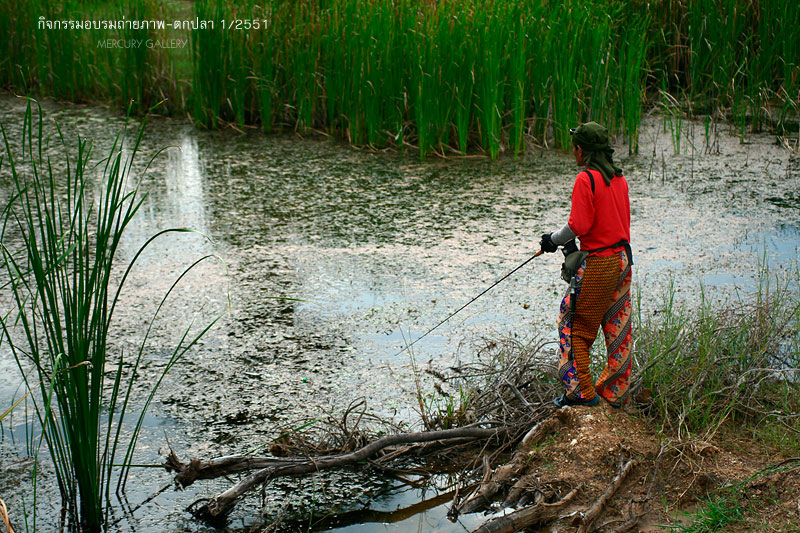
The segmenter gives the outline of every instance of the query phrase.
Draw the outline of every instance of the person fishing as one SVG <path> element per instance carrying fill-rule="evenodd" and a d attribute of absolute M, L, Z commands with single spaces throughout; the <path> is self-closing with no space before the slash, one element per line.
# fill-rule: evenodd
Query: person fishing
<path fill-rule="evenodd" d="M 574 157 L 578 166 L 585 166 L 586 170 L 579 172 L 574 181 L 568 222 L 555 232 L 542 234 L 540 250 L 551 254 L 563 245 L 565 254 L 562 276 L 570 285 L 560 305 L 558 324 L 560 340 L 558 373 L 566 391 L 553 401 L 557 408 L 569 405 L 597 405 L 601 397 L 615 407 L 620 407 L 627 401 L 631 369 L 631 320 L 632 310 L 630 294 L 633 261 L 630 245 L 630 206 L 627 182 L 622 171 L 613 161 L 613 149 L 609 146 L 607 129 L 596 122 L 588 122 L 571 131 Z M 591 348 L 601 326 L 603 331 L 607 352 L 607 365 L 597 380 L 593 381 L 589 367 Z M 575 244 L 576 236 L 580 241 L 580 251 Z"/>

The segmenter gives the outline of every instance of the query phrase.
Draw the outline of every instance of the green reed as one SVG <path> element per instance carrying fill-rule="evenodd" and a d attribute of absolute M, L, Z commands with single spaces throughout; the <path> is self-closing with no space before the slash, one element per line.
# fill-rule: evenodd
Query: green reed
<path fill-rule="evenodd" d="M 0 80 L 6 87 L 28 87 L 69 100 L 106 99 L 126 104 L 133 98 L 141 109 L 166 96 L 170 113 L 190 112 L 198 123 L 212 128 L 228 123 L 259 124 L 266 131 L 322 131 L 363 147 L 416 145 L 421 155 L 480 149 L 494 158 L 507 148 L 519 157 L 528 141 L 565 147 L 569 142 L 567 129 L 581 121 L 596 119 L 627 138 L 631 152 L 636 152 L 642 101 L 663 91 L 682 102 L 679 108 L 728 113 L 736 123 L 757 130 L 772 123 L 780 130 L 800 103 L 800 44 L 793 31 L 800 23 L 800 6 L 788 1 L 715 0 L 647 2 L 552 0 L 528 3 L 521 0 L 456 1 L 391 0 L 387 2 L 349 0 L 238 2 L 230 0 L 200 0 L 189 7 L 160 0 L 131 0 L 123 5 L 97 0 L 88 5 L 70 0 L 44 3 L 38 0 L 19 6 L 0 5 L 0 50 L 8 52 L 8 60 L 0 63 Z M 142 32 L 64 32 L 38 30 L 37 17 L 60 18 L 71 14 L 110 17 L 195 18 L 216 22 L 215 30 L 150 31 L 149 38 L 174 37 L 191 39 L 192 47 L 184 51 L 99 49 L 96 42 L 103 38 L 142 39 Z M 220 28 L 221 19 L 259 21 L 259 27 Z M 177 79 L 190 65 L 189 80 Z"/>
<path fill-rule="evenodd" d="M 288 78 L 287 94 L 292 95 L 295 109 L 297 129 L 305 132 L 314 125 L 314 120 L 318 99 L 318 83 L 320 35 L 319 31 L 320 25 L 317 19 L 320 13 L 310 4 L 299 2 L 294 5 L 293 19 L 294 23 L 287 41 L 287 71 L 292 74 Z"/>
<path fill-rule="evenodd" d="M 620 99 L 607 89 L 608 82 L 594 83 L 595 78 L 608 76 L 612 70 L 615 28 L 609 9 L 589 22 L 578 2 L 569 2 L 559 13 L 570 20 L 560 26 L 557 16 L 542 7 L 514 1 L 498 1 L 483 9 L 471 3 L 442 2 L 428 7 L 407 0 L 390 3 L 360 3 L 353 0 L 335 0 L 324 5 L 297 3 L 290 9 L 280 2 L 269 6 L 270 27 L 255 37 L 253 77 L 259 98 L 251 99 L 258 108 L 248 115 L 260 116 L 266 130 L 275 125 L 305 131 L 312 126 L 346 138 L 353 144 L 379 147 L 415 141 L 421 155 L 453 149 L 465 153 L 471 144 L 478 144 L 494 158 L 507 145 L 518 155 L 524 147 L 525 124 L 532 124 L 530 131 L 535 140 L 544 141 L 549 115 L 568 115 L 558 122 L 560 144 L 564 145 L 566 128 L 580 119 L 577 109 L 582 101 L 594 106 L 585 116 L 612 118 L 621 113 Z M 198 71 L 194 87 L 207 87 L 210 98 L 196 97 L 195 116 L 204 124 L 215 125 L 204 117 L 225 115 L 218 105 L 236 100 L 228 93 L 216 94 L 217 86 L 204 80 L 210 70 L 230 79 L 232 75 L 223 66 L 236 62 L 221 44 L 213 46 L 211 61 L 197 61 L 198 65 L 215 67 Z M 559 31 L 581 26 L 581 19 L 595 27 L 600 23 L 602 31 L 583 47 L 581 57 L 567 60 L 565 75 L 555 81 L 545 73 L 554 65 L 564 65 L 553 46 L 572 46 L 567 35 L 558 34 L 554 41 L 534 47 L 533 35 L 547 38 Z M 608 52 L 608 59 L 597 62 L 591 51 L 599 45 Z M 214 4 L 231 16 L 226 2 L 219 0 Z M 247 34 L 231 32 L 228 38 L 242 40 Z M 198 17 L 210 16 L 198 2 Z M 195 55 L 203 57 L 202 47 L 194 47 Z M 278 110 L 275 99 L 283 102 Z M 534 72 L 531 65 L 542 66 Z"/>
<path fill-rule="evenodd" d="M 464 64 L 463 49 L 453 37 L 455 25 L 449 21 L 466 18 L 462 8 L 453 3 L 437 11 L 431 22 L 436 26 L 430 32 L 434 37 L 433 47 L 429 47 L 427 60 L 428 66 L 427 70 L 433 73 L 433 90 L 435 94 L 435 106 L 432 110 L 433 120 L 433 132 L 434 142 L 440 153 L 444 153 L 447 146 L 452 146 L 453 118 L 458 102 L 453 80 L 457 79 L 458 75 Z M 446 62 L 436 61 L 439 56 L 451 57 L 452 61 Z"/>
<path fill-rule="evenodd" d="M 527 76 L 528 39 L 525 34 L 519 11 L 516 11 L 512 17 L 518 20 L 514 32 L 509 41 L 510 45 L 509 56 L 511 85 L 510 92 L 512 114 L 509 141 L 510 146 L 514 153 L 515 159 L 524 149 L 524 139 L 525 123 L 528 107 Z"/>
<path fill-rule="evenodd" d="M 529 111 L 526 115 L 526 119 L 530 125 L 531 138 L 540 142 L 546 141 L 550 124 L 549 115 L 551 96 L 550 86 L 552 79 L 551 75 L 553 59 L 550 53 L 552 40 L 558 36 L 551 29 L 545 6 L 532 6 L 531 11 L 524 15 L 529 22 L 525 30 L 528 35 L 528 65 L 526 82 L 529 92 Z M 533 38 L 538 35 L 542 37 Z"/>
<path fill-rule="evenodd" d="M 170 103 L 170 110 L 179 111 L 180 89 L 174 77 L 182 74 L 183 55 L 179 52 L 156 49 L 152 46 L 153 40 L 167 36 L 165 31 L 160 33 L 154 29 L 134 28 L 118 24 L 124 20 L 162 20 L 166 18 L 159 0 L 129 0 L 119 3 L 96 0 L 85 2 L 66 0 L 55 2 L 34 0 L 24 3 L 0 2 L 0 50 L 8 53 L 0 64 L 0 82 L 6 88 L 25 95 L 33 92 L 75 102 L 98 101 L 112 102 L 125 110 L 133 99 L 135 113 L 142 114 L 155 103 L 166 98 L 175 99 L 176 103 Z M 116 29 L 83 28 L 85 21 L 112 22 Z M 109 41 L 117 43 L 138 42 L 140 46 L 108 46 Z M 45 21 L 53 27 L 45 27 Z M 169 53 L 170 61 L 164 60 Z"/>
<path fill-rule="evenodd" d="M 505 49 L 506 35 L 500 22 L 503 16 L 501 9 L 504 4 L 497 2 L 494 12 L 487 10 L 481 12 L 475 26 L 480 29 L 478 52 L 478 61 L 476 67 L 476 86 L 477 99 L 482 146 L 495 159 L 499 153 L 501 141 L 501 129 L 504 107 L 503 103 L 505 87 L 504 71 L 506 58 Z"/>
<path fill-rule="evenodd" d="M 222 102 L 226 96 L 225 88 L 228 72 L 226 67 L 229 63 L 228 51 L 230 39 L 228 32 L 219 27 L 191 33 L 191 40 L 193 63 L 193 87 L 202 87 L 202 90 L 194 90 L 192 94 L 194 119 L 207 127 L 216 128 L 219 120 L 223 116 Z M 202 20 L 210 20 L 219 21 L 228 16 L 228 12 L 224 10 L 221 2 L 214 3 L 210 0 L 200 0 L 195 3 L 196 15 Z"/>
<path fill-rule="evenodd" d="M 550 62 L 550 68 L 554 75 L 549 86 L 551 94 L 549 103 L 552 113 L 553 129 L 556 145 L 562 148 L 568 147 L 571 141 L 567 130 L 578 121 L 579 75 L 582 40 L 585 34 L 579 29 L 586 27 L 590 27 L 584 17 L 586 13 L 585 9 L 564 4 L 548 23 L 548 41 L 545 49 L 552 55 Z M 569 53 L 561 53 L 557 51 L 569 51 Z"/>
<path fill-rule="evenodd" d="M 681 148 L 681 140 L 684 114 L 680 107 L 680 102 L 667 91 L 663 86 L 660 92 L 661 100 L 660 104 L 663 118 L 663 130 L 666 134 L 669 127 L 670 137 L 675 154 L 680 154 Z"/>
<path fill-rule="evenodd" d="M 454 116 L 454 125 L 458 149 L 461 154 L 467 153 L 473 115 L 474 87 L 475 80 L 474 76 L 477 52 L 468 44 L 467 29 L 464 25 L 454 25 L 452 37 L 454 42 L 459 46 L 458 56 L 461 61 L 453 86 L 453 92 L 455 101 Z"/>
<path fill-rule="evenodd" d="M 642 108 L 645 102 L 644 85 L 643 80 L 645 76 L 648 41 L 640 37 L 648 34 L 650 25 L 647 19 L 634 20 L 625 31 L 621 40 L 619 71 L 617 84 L 624 120 L 624 131 L 628 141 L 629 154 L 638 153 L 639 126 L 641 121 Z"/>
<path fill-rule="evenodd" d="M 41 109 L 36 117 L 29 104 L 24 117 L 21 154 L 12 148 L 6 130 L 1 126 L 5 155 L 0 161 L 6 164 L 13 195 L 3 211 L 0 251 L 8 282 L 2 285 L 14 307 L 0 318 L 1 331 L 20 369 L 42 431 L 39 442 L 29 442 L 36 458 L 43 441 L 49 452 L 71 530 L 97 531 L 108 524 L 112 481 L 116 472 L 118 486 L 124 484 L 144 414 L 164 374 L 160 375 L 144 403 L 127 444 L 120 435 L 132 398 L 132 392 L 152 321 L 137 352 L 132 357 L 108 352 L 108 341 L 114 311 L 127 277 L 140 254 L 160 235 L 180 230 L 164 230 L 144 244 L 121 275 L 115 260 L 122 236 L 146 198 L 130 182 L 131 169 L 143 134 L 144 122 L 131 144 L 125 138 L 127 122 L 115 139 L 108 156 L 98 163 L 92 160 L 92 144 L 83 138 L 71 145 L 58 129 L 58 144 L 51 148 Z M 186 331 L 165 367 L 165 373 L 208 329 L 191 338 Z M 92 199 L 94 169 L 102 170 L 101 193 Z M 50 152 L 63 149 L 65 160 L 51 161 Z M 116 467 L 118 454 L 125 453 L 121 468 Z M 36 530 L 35 509 L 31 529 Z M 172 289 L 161 299 L 160 309 Z M 34 467 L 34 499 L 37 471 Z"/>
<path fill-rule="evenodd" d="M 360 36 L 363 40 L 359 48 L 368 52 L 360 58 L 356 64 L 361 63 L 367 72 L 367 85 L 361 87 L 362 103 L 359 107 L 363 110 L 363 123 L 366 129 L 365 136 L 366 144 L 379 147 L 385 145 L 387 139 L 384 133 L 387 127 L 387 118 L 383 99 L 378 95 L 389 94 L 390 89 L 388 85 L 392 83 L 391 66 L 388 62 L 388 54 L 392 41 L 391 36 L 377 41 L 376 36 L 385 29 L 391 31 L 385 25 L 384 12 L 379 11 L 366 14 L 362 21 L 363 29 Z"/>
<path fill-rule="evenodd" d="M 727 109 L 741 132 L 749 121 L 752 130 L 762 129 L 765 119 L 775 110 L 796 105 L 799 96 L 797 82 L 799 73 L 800 50 L 791 30 L 800 20 L 800 8 L 797 4 L 774 1 L 752 2 L 745 0 L 702 0 L 695 2 L 666 2 L 654 14 L 654 27 L 661 28 L 662 38 L 653 41 L 653 53 L 648 56 L 653 71 L 663 69 L 663 78 L 672 94 L 685 94 L 695 107 L 708 112 Z M 773 121 L 779 130 L 785 117 L 779 114 Z"/>
<path fill-rule="evenodd" d="M 420 157 L 424 158 L 434 144 L 434 132 L 436 125 L 437 96 L 436 91 L 438 73 L 435 69 L 437 63 L 436 58 L 437 53 L 435 36 L 422 33 L 412 34 L 414 55 L 416 60 L 412 66 L 411 84 L 412 88 L 411 97 L 416 125 L 417 141 Z M 429 22 L 428 27 L 433 26 L 433 22 Z"/>

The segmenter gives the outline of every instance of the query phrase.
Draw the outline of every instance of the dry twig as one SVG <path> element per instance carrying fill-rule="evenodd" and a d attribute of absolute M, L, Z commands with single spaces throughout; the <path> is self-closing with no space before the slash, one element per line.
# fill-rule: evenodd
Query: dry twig
<path fill-rule="evenodd" d="M 0 518 L 5 526 L 7 533 L 14 533 L 10 520 L 6 506 L 2 499 L 0 499 Z"/>
<path fill-rule="evenodd" d="M 635 466 L 635 460 L 630 460 L 623 467 L 622 464 L 618 474 L 600 497 L 590 508 L 584 515 L 578 529 L 578 533 L 587 533 L 593 530 L 593 524 L 599 517 L 603 511 L 606 503 L 610 500 L 619 489 Z"/>

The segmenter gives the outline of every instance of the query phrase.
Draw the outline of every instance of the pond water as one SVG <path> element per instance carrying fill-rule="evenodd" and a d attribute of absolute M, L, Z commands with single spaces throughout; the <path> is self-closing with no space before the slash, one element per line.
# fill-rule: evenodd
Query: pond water
<path fill-rule="evenodd" d="M 146 348 L 142 388 L 164 365 L 186 327 L 197 330 L 221 314 L 220 322 L 167 374 L 140 440 L 136 462 L 156 464 L 167 439 L 182 457 L 208 457 L 248 451 L 293 428 L 331 412 L 341 412 L 353 400 L 364 397 L 374 413 L 413 425 L 417 423 L 415 368 L 442 368 L 473 358 L 481 339 L 503 337 L 556 339 L 555 318 L 564 286 L 559 278 L 561 254 L 541 256 L 414 346 L 413 355 L 397 351 L 534 253 L 541 233 L 559 228 L 568 216 L 571 185 L 577 170 L 571 154 L 531 147 L 521 160 L 469 158 L 419 160 L 415 153 L 360 151 L 337 142 L 292 136 L 268 137 L 254 131 L 201 132 L 182 121 L 153 118 L 147 128 L 138 170 L 162 147 L 169 146 L 141 177 L 141 188 L 149 194 L 120 251 L 120 262 L 127 263 L 150 235 L 169 227 L 191 227 L 199 233 L 167 236 L 148 249 L 133 272 L 112 332 L 114 348 L 135 351 L 159 300 L 182 270 L 207 253 L 216 255 L 192 270 L 158 318 Z M 796 138 L 787 140 L 793 151 L 769 135 L 748 135 L 744 144 L 722 124 L 707 143 L 701 126 L 685 121 L 679 155 L 660 119 L 648 118 L 643 125 L 639 155 L 627 157 L 627 147 L 619 144 L 617 162 L 624 168 L 631 191 L 634 282 L 643 317 L 658 311 L 667 287 L 673 282 L 677 300 L 690 306 L 699 303 L 701 289 L 719 301 L 754 288 L 763 261 L 775 272 L 796 265 L 800 243 L 800 160 Z M 270 521 L 281 511 L 292 517 L 358 510 L 389 511 L 433 497 L 390 480 L 340 473 L 298 481 L 283 480 L 270 486 L 263 512 L 254 496 L 235 509 L 227 527 L 245 531 Z M 199 482 L 180 493 L 169 488 L 148 499 L 172 479 L 162 469 L 134 469 L 126 498 L 133 516 L 121 516 L 116 528 L 134 531 L 210 531 L 183 510 L 191 501 L 217 493 L 227 481 Z M 29 493 L 30 462 L 26 460 L 24 412 L 17 410 L 0 434 L 0 492 L 19 524 L 22 498 Z M 123 121 L 116 113 L 97 107 L 65 106 L 43 101 L 51 135 L 55 118 L 73 143 L 77 134 L 94 140 L 94 157 L 103 157 Z M 446 520 L 447 502 L 388 526 L 365 517 L 360 523 L 338 527 L 342 531 L 466 531 L 475 524 Z M 0 346 L 0 411 L 21 395 L 19 373 L 5 346 Z M 0 116 L 12 144 L 19 143 L 24 101 L 2 94 Z M 39 489 L 40 523 L 54 524 L 58 506 L 53 477 L 46 470 Z M 10 186 L 3 167 L 0 196 L 7 203 Z"/>

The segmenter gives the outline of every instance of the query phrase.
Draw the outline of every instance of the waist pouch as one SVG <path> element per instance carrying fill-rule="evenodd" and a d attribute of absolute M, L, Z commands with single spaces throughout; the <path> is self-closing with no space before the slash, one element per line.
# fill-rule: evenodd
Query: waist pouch
<path fill-rule="evenodd" d="M 624 240 L 613 245 L 593 250 L 576 250 L 571 252 L 566 255 L 561 269 L 561 278 L 568 283 L 575 277 L 581 265 L 584 261 L 591 253 L 595 253 L 620 246 L 624 246 L 628 256 L 629 264 L 633 265 L 632 251 L 628 242 Z"/>
<path fill-rule="evenodd" d="M 576 250 L 566 255 L 561 268 L 561 277 L 565 282 L 570 283 L 573 277 L 575 277 L 580 266 L 589 255 L 589 251 Z"/>

